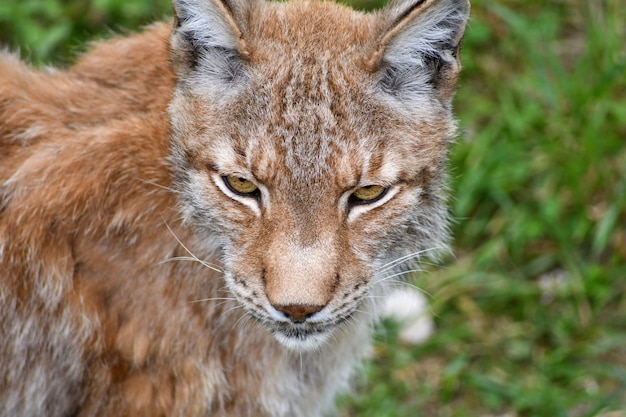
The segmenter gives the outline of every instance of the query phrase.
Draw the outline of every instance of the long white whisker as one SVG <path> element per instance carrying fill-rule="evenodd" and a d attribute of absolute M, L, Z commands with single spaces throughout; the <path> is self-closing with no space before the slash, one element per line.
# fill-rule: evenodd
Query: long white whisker
<path fill-rule="evenodd" d="M 191 260 L 195 261 L 199 263 L 207 268 L 216 272 L 222 273 L 223 271 L 219 268 L 208 263 L 200 259 L 185 245 L 182 242 L 176 235 L 171 228 L 167 222 L 165 222 L 166 227 L 179 244 L 190 256 L 190 258 L 182 257 L 186 260 Z"/>
<path fill-rule="evenodd" d="M 220 302 L 214 305 L 216 306 L 213 307 L 219 307 L 223 305 L 225 305 L 229 303 L 229 301 L 224 301 Z"/>
<path fill-rule="evenodd" d="M 243 309 L 244 308 L 240 305 L 238 304 L 232 307 L 227 310 L 223 311 L 221 315 L 224 315 L 232 311 L 239 309 Z"/>
<path fill-rule="evenodd" d="M 426 290 L 408 282 L 400 281 L 394 281 L 388 285 L 392 287 L 396 287 L 405 288 L 407 287 L 413 290 L 415 290 L 429 297 L 429 298 L 434 299 L 434 297 L 431 293 Z"/>
<path fill-rule="evenodd" d="M 168 191 L 173 193 L 180 194 L 180 191 L 176 190 L 176 189 L 159 184 L 153 181 L 146 180 L 140 179 L 141 182 L 160 188 Z"/>
<path fill-rule="evenodd" d="M 411 259 L 417 258 L 425 253 L 436 250 L 442 249 L 438 247 L 434 247 L 432 248 L 426 249 L 408 254 L 393 260 L 385 264 L 378 268 L 377 267 L 377 272 L 383 272 L 387 270 L 391 269 L 398 265 Z"/>
<path fill-rule="evenodd" d="M 220 268 L 216 265 L 210 264 L 208 262 L 204 261 L 201 260 L 196 257 L 186 256 L 179 256 L 177 257 L 172 257 L 161 261 L 159 264 L 165 263 L 173 261 L 189 261 L 198 262 L 205 266 L 218 272 L 222 272 L 223 271 L 217 269 Z"/>
<path fill-rule="evenodd" d="M 384 295 L 369 295 L 369 294 L 364 297 L 364 298 L 371 299 L 377 299 L 386 298 L 386 296 Z"/>
<path fill-rule="evenodd" d="M 411 259 L 418 256 L 422 254 L 422 251 L 417 252 L 411 253 L 395 259 L 383 265 L 376 269 L 376 271 L 384 271 L 393 267 L 409 259 Z"/>
<path fill-rule="evenodd" d="M 223 286 L 215 291 L 218 293 L 225 293 L 231 295 L 233 295 L 232 294 L 227 286 Z"/>
<path fill-rule="evenodd" d="M 236 301 L 236 299 L 234 298 L 204 298 L 202 299 L 192 300 L 188 302 L 191 303 L 195 303 L 204 302 L 221 300 L 226 301 Z"/>
<path fill-rule="evenodd" d="M 412 270 L 403 271 L 390 275 L 384 277 L 375 281 L 375 284 L 377 284 L 391 279 L 400 276 L 416 272 L 423 272 L 423 269 L 410 269 Z"/>

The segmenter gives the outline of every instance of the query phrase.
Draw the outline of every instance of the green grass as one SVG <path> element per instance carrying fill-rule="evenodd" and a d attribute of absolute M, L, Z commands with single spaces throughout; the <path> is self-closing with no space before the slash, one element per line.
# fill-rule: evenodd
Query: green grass
<path fill-rule="evenodd" d="M 463 52 L 464 69 L 456 102 L 462 133 L 452 154 L 453 206 L 456 257 L 414 280 L 431 295 L 431 305 L 438 331 L 426 344 L 416 347 L 402 346 L 395 340 L 396 326 L 390 322 L 381 331 L 373 362 L 365 368 L 356 396 L 342 400 L 342 417 L 497 416 L 561 417 L 626 416 L 626 171 L 626 12 L 620 0 L 568 1 L 475 0 Z M 134 28 L 170 12 L 168 1 L 127 0 L 101 0 L 91 3 L 48 0 L 4 0 L 0 8 L 0 41 L 13 46 L 21 45 L 25 56 L 36 62 L 66 63 L 84 38 L 93 38 L 116 28 Z M 376 6 L 376 2 L 361 2 L 362 7 Z"/>

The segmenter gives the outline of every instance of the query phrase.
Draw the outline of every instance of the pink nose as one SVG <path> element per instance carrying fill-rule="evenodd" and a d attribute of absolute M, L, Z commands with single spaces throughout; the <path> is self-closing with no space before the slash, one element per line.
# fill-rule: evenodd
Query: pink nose
<path fill-rule="evenodd" d="M 284 314 L 288 318 L 293 322 L 297 323 L 301 323 L 305 321 L 314 314 L 322 310 L 325 306 L 321 305 L 294 304 L 288 305 L 274 305 L 273 307 Z"/>

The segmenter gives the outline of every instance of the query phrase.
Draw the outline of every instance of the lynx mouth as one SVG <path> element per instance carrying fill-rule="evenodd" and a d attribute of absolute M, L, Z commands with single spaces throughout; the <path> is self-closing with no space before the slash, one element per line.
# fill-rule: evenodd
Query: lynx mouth
<path fill-rule="evenodd" d="M 335 331 L 352 320 L 352 314 L 347 313 L 339 317 L 335 317 L 333 320 L 324 322 L 324 324 L 318 323 L 311 323 L 309 322 L 298 324 L 280 322 L 264 322 L 265 326 L 268 327 L 276 339 L 284 346 L 291 350 L 298 351 L 308 351 L 317 350 L 327 343 L 335 333 Z"/>
<path fill-rule="evenodd" d="M 291 350 L 300 351 L 306 351 L 315 350 L 326 344 L 326 343 L 334 332 L 335 327 L 313 328 L 287 327 L 283 327 L 277 328 L 273 326 L 272 331 L 274 336 L 282 345 Z"/>

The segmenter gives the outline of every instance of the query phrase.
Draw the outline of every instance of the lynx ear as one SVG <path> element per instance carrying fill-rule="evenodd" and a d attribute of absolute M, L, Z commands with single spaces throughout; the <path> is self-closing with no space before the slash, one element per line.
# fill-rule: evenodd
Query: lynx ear
<path fill-rule="evenodd" d="M 208 79 L 214 87 L 222 87 L 227 88 L 245 77 L 244 63 L 249 54 L 243 26 L 240 24 L 247 12 L 246 7 L 250 5 L 251 1 L 225 0 L 174 0 L 175 26 L 170 42 L 170 54 L 173 67 L 179 78 L 187 79 L 192 73 L 199 78 Z"/>
<path fill-rule="evenodd" d="M 379 86 L 386 92 L 401 100 L 409 100 L 433 93 L 444 103 L 449 101 L 453 95 L 460 67 L 459 56 L 460 45 L 469 15 L 469 2 L 465 0 L 398 0 L 391 3 L 379 13 L 384 24 L 376 46 L 369 60 L 370 67 L 380 73 Z"/>

